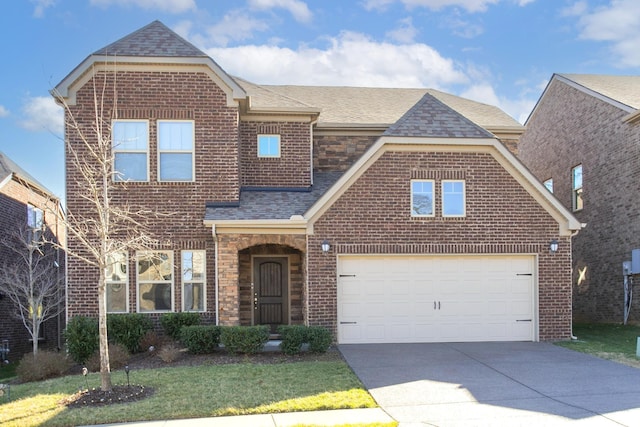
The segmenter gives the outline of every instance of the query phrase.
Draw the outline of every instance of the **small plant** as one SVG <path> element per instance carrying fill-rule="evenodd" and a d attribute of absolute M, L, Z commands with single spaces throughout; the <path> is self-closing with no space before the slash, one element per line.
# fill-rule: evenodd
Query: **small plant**
<path fill-rule="evenodd" d="M 76 363 L 83 364 L 93 353 L 97 351 L 99 347 L 98 332 L 98 322 L 96 318 L 80 316 L 75 316 L 70 319 L 64 332 L 64 336 L 66 340 L 68 352 L 71 357 Z"/>
<path fill-rule="evenodd" d="M 289 355 L 294 355 L 300 353 L 302 345 L 307 341 L 307 327 L 303 325 L 282 325 L 278 327 L 277 331 L 281 336 L 282 340 L 280 347 L 283 353 Z"/>
<path fill-rule="evenodd" d="M 152 349 L 158 350 L 161 349 L 164 344 L 165 339 L 159 336 L 155 331 L 151 330 L 146 333 L 145 334 L 140 341 L 140 345 L 141 351 L 147 350 L 148 351 Z"/>
<path fill-rule="evenodd" d="M 131 354 L 139 352 L 141 349 L 140 343 L 143 336 L 154 327 L 151 320 L 147 315 L 136 313 L 130 313 L 128 314 L 112 314 L 107 316 L 108 326 L 108 335 L 111 340 L 116 343 L 122 344 Z"/>
<path fill-rule="evenodd" d="M 217 349 L 220 342 L 221 330 L 221 326 L 214 326 L 194 325 L 192 326 L 184 326 L 181 330 L 181 341 L 187 348 L 190 353 L 199 354 L 212 353 Z"/>
<path fill-rule="evenodd" d="M 171 363 L 179 359 L 182 351 L 175 343 L 169 343 L 161 348 L 159 352 L 158 351 L 158 356 L 163 362 L 167 363 Z"/>
<path fill-rule="evenodd" d="M 269 338 L 269 326 L 265 325 L 257 326 L 231 326 L 223 327 L 220 338 L 221 342 L 229 353 L 234 354 L 238 353 L 249 354 L 254 354 L 260 352 Z"/>
<path fill-rule="evenodd" d="M 316 353 L 325 353 L 329 348 L 333 340 L 331 332 L 327 329 L 323 327 L 317 326 L 309 326 L 307 332 L 307 337 L 309 345 L 309 351 Z"/>
<path fill-rule="evenodd" d="M 180 340 L 181 327 L 185 326 L 190 326 L 199 325 L 201 321 L 200 313 L 186 312 L 179 312 L 177 313 L 166 313 L 160 316 L 160 323 L 165 333 L 174 340 Z"/>
<path fill-rule="evenodd" d="M 126 365 L 130 357 L 130 355 L 126 348 L 122 345 L 117 343 L 111 343 L 109 346 L 109 364 L 111 370 L 118 369 Z M 85 365 L 89 371 L 94 372 L 100 371 L 100 357 L 99 352 L 95 352 L 86 362 Z"/>
<path fill-rule="evenodd" d="M 41 350 L 35 356 L 31 353 L 24 355 L 16 369 L 16 373 L 19 379 L 23 382 L 27 382 L 38 381 L 54 377 L 61 376 L 69 370 L 71 366 L 71 362 L 63 353 L 50 351 L 45 351 Z"/>

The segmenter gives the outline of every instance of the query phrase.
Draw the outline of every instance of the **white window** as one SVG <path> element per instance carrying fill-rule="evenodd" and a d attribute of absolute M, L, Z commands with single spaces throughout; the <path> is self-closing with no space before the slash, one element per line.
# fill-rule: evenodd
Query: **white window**
<path fill-rule="evenodd" d="M 553 179 L 551 178 L 546 180 L 545 180 L 543 184 L 547 189 L 549 192 L 553 193 Z"/>
<path fill-rule="evenodd" d="M 466 209 L 465 182 L 461 180 L 442 180 L 442 213 L 443 217 L 464 217 L 466 213 Z"/>
<path fill-rule="evenodd" d="M 434 180 L 411 180 L 411 215 L 415 217 L 430 217 L 434 216 Z"/>
<path fill-rule="evenodd" d="M 32 205 L 27 205 L 27 215 L 28 237 L 31 242 L 40 242 L 44 228 L 44 214 L 42 210 Z"/>
<path fill-rule="evenodd" d="M 154 252 L 141 252 L 137 254 L 137 290 L 138 312 L 156 312 L 173 311 L 173 253 L 170 251 L 158 251 Z"/>
<path fill-rule="evenodd" d="M 148 181 L 148 125 L 147 121 L 118 120 L 112 123 L 112 145 L 114 157 L 114 181 Z"/>
<path fill-rule="evenodd" d="M 192 121 L 158 121 L 158 175 L 160 181 L 194 181 L 194 125 Z"/>
<path fill-rule="evenodd" d="M 128 312 L 128 288 L 128 262 L 126 253 L 115 253 L 107 257 L 106 282 L 107 313 L 124 313 Z"/>
<path fill-rule="evenodd" d="M 280 157 L 280 135 L 258 135 L 258 157 Z"/>
<path fill-rule="evenodd" d="M 577 211 L 583 209 L 583 184 L 582 165 L 578 165 L 572 169 L 572 206 L 574 211 Z"/>
<path fill-rule="evenodd" d="M 190 311 L 201 312 L 206 310 L 205 302 L 206 270 L 206 252 L 202 250 L 197 251 L 182 251 L 182 287 L 183 311 Z"/>

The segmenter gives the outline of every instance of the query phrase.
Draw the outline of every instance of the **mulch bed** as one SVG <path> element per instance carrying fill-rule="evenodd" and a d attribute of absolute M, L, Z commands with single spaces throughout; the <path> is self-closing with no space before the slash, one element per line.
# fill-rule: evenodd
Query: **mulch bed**
<path fill-rule="evenodd" d="M 122 403 L 126 403 L 141 400 L 152 395 L 154 391 L 152 388 L 139 385 L 114 385 L 111 391 L 103 391 L 99 388 L 80 391 L 62 401 L 64 405 L 71 408 L 86 407 L 94 407 Z"/>

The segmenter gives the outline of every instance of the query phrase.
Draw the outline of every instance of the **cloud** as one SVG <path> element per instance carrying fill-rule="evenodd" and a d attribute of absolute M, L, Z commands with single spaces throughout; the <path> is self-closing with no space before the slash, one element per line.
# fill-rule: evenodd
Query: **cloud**
<path fill-rule="evenodd" d="M 33 14 L 33 16 L 37 18 L 41 18 L 44 17 L 44 13 L 46 9 L 54 5 L 55 4 L 55 0 L 30 0 L 32 4 L 36 5 L 35 6 Z"/>
<path fill-rule="evenodd" d="M 524 124 L 529 115 L 536 103 L 538 99 L 522 96 L 516 99 L 510 99 L 498 96 L 492 86 L 487 82 L 475 84 L 469 87 L 459 94 L 462 97 L 487 104 L 496 106 L 515 119 L 520 123 Z"/>
<path fill-rule="evenodd" d="M 407 8 L 423 7 L 433 10 L 439 10 L 448 7 L 459 7 L 471 12 L 484 12 L 491 5 L 499 3 L 502 0 L 365 0 L 363 4 L 366 10 L 383 10 L 393 3 L 397 1 L 401 2 Z M 533 0 L 518 0 L 518 4 L 524 5 Z"/>
<path fill-rule="evenodd" d="M 22 111 L 24 118 L 18 123 L 21 127 L 27 130 L 36 132 L 47 131 L 57 135 L 63 135 L 64 119 L 63 109 L 55 103 L 53 97 L 47 96 L 42 97 L 33 97 L 28 99 L 22 107 Z"/>
<path fill-rule="evenodd" d="M 9 112 L 4 106 L 0 105 L 0 118 L 5 117 L 7 117 L 9 114 Z"/>
<path fill-rule="evenodd" d="M 158 10 L 170 13 L 181 13 L 197 9 L 195 0 L 90 0 L 90 4 L 96 6 L 108 7 L 112 5 L 131 7 L 131 6 L 149 10 Z"/>
<path fill-rule="evenodd" d="M 463 70 L 459 69 L 451 59 L 444 58 L 435 50 L 426 44 L 418 43 L 396 45 L 384 42 L 377 42 L 363 34 L 351 32 L 343 32 L 339 36 L 330 38 L 325 49 L 314 48 L 304 45 L 295 50 L 276 46 L 251 45 L 228 48 L 211 48 L 205 51 L 228 72 L 258 83 L 269 84 L 332 85 L 392 87 L 429 87 L 438 89 L 451 85 L 467 83 L 468 79 Z"/>
<path fill-rule="evenodd" d="M 250 8 L 260 10 L 268 10 L 276 8 L 281 8 L 286 10 L 291 13 L 295 20 L 299 22 L 306 23 L 310 22 L 313 16 L 306 3 L 299 0 L 249 0 L 248 4 Z"/>
<path fill-rule="evenodd" d="M 619 65 L 625 67 L 635 67 L 640 66 L 640 50 L 638 46 L 640 42 L 640 3 L 636 0 L 612 0 L 609 5 L 597 8 L 592 11 L 585 11 L 579 20 L 580 34 L 581 39 L 598 41 L 610 43 L 613 54 L 620 60 Z"/>
<path fill-rule="evenodd" d="M 190 22 L 182 22 L 175 29 L 177 33 L 190 40 L 197 46 L 215 45 L 218 46 L 227 46 L 230 42 L 247 40 L 253 38 L 255 32 L 268 31 L 269 25 L 265 22 L 251 17 L 247 12 L 240 10 L 231 10 L 217 23 L 206 28 L 205 35 L 196 34 L 188 35 L 192 27 Z"/>
<path fill-rule="evenodd" d="M 397 42 L 405 44 L 412 43 L 417 35 L 418 31 L 413 25 L 411 16 L 399 21 L 400 26 L 393 30 L 388 31 L 386 35 L 388 38 Z"/>

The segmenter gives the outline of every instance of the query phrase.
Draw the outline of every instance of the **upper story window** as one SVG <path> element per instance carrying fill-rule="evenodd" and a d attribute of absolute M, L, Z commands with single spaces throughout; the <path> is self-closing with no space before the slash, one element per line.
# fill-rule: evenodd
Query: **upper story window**
<path fill-rule="evenodd" d="M 543 184 L 547 189 L 549 192 L 553 193 L 553 179 L 551 178 L 546 180 L 545 180 Z"/>
<path fill-rule="evenodd" d="M 124 120 L 117 120 L 112 122 L 112 145 L 114 157 L 114 181 L 148 181 L 148 121 Z"/>
<path fill-rule="evenodd" d="M 31 243 L 38 242 L 41 240 L 44 227 L 44 213 L 41 209 L 29 204 L 27 207 L 27 215 L 28 237 Z"/>
<path fill-rule="evenodd" d="M 158 176 L 159 181 L 194 181 L 194 125 L 192 121 L 168 121 L 158 120 Z"/>
<path fill-rule="evenodd" d="M 107 313 L 124 313 L 128 312 L 128 262 L 126 253 L 115 253 L 107 257 L 106 282 Z"/>
<path fill-rule="evenodd" d="M 572 169 L 572 206 L 574 211 L 577 211 L 583 209 L 583 184 L 582 165 L 580 164 Z"/>
<path fill-rule="evenodd" d="M 411 180 L 411 216 L 425 216 L 427 217 L 434 216 L 434 180 Z"/>
<path fill-rule="evenodd" d="M 258 157 L 280 157 L 281 153 L 280 140 L 280 135 L 258 135 Z"/>
<path fill-rule="evenodd" d="M 137 266 L 137 286 L 138 312 L 152 312 L 173 311 L 173 251 L 164 251 L 146 252 L 138 253 Z"/>
<path fill-rule="evenodd" d="M 444 217 L 464 217 L 466 214 L 466 206 L 465 181 L 461 180 L 442 180 L 442 213 Z"/>
<path fill-rule="evenodd" d="M 198 250 L 194 251 L 182 251 L 182 285 L 183 311 L 193 311 L 200 312 L 205 311 L 205 298 L 206 252 L 203 250 Z"/>

